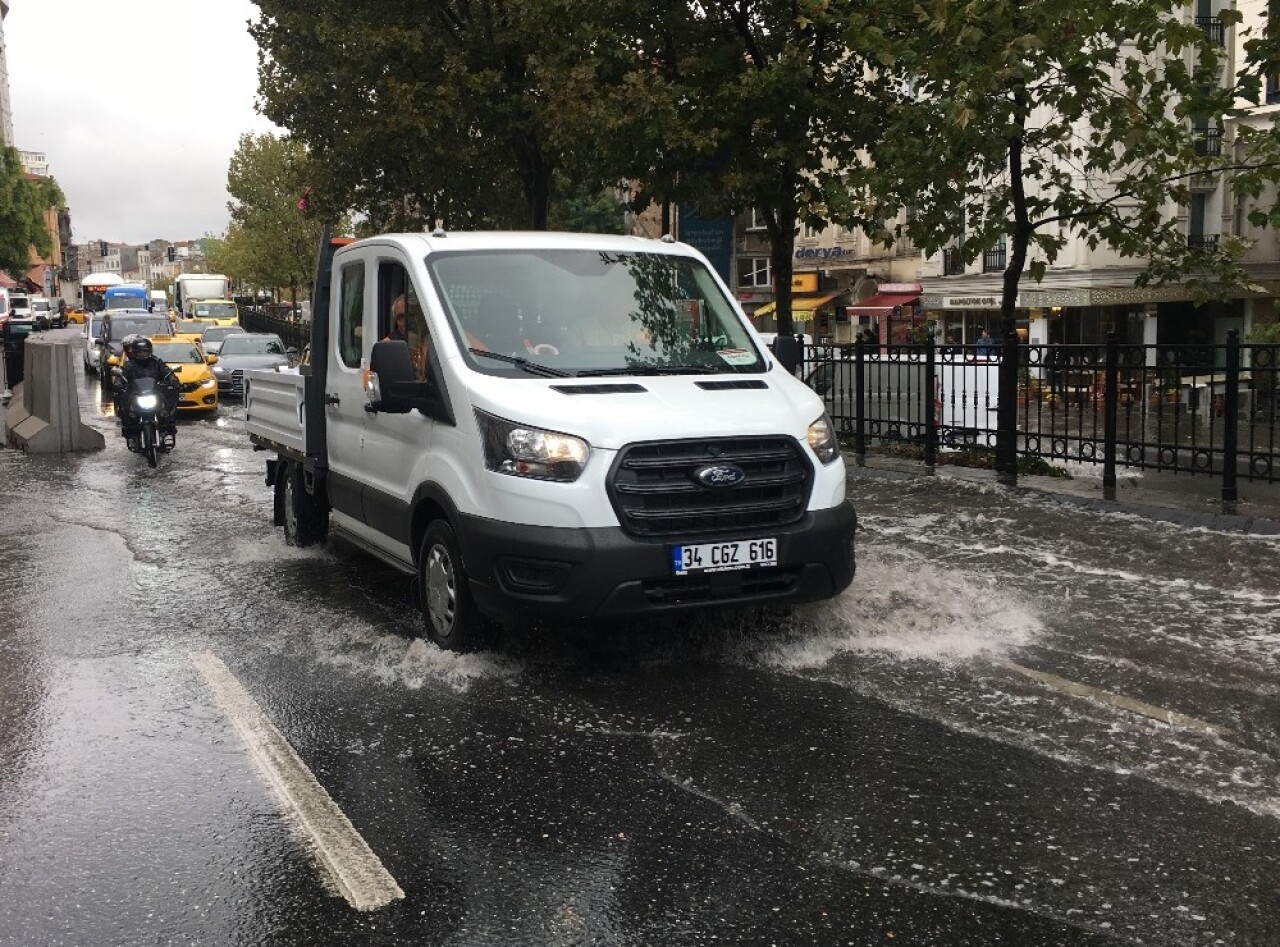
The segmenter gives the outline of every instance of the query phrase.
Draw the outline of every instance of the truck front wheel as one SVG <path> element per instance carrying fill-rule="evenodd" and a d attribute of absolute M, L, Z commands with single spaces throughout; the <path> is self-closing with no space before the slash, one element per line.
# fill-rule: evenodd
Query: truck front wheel
<path fill-rule="evenodd" d="M 298 463 L 282 461 L 276 475 L 283 477 L 281 501 L 283 524 L 286 541 L 289 545 L 303 547 L 312 545 L 323 540 L 326 532 L 326 514 L 317 498 L 306 491 L 302 466 Z"/>
<path fill-rule="evenodd" d="M 479 613 L 470 594 L 467 578 L 454 533 L 444 520 L 434 520 L 424 535 L 419 558 L 419 586 L 426 635 L 442 649 L 464 653 L 483 650 L 491 644 L 494 630 L 490 622 Z"/>

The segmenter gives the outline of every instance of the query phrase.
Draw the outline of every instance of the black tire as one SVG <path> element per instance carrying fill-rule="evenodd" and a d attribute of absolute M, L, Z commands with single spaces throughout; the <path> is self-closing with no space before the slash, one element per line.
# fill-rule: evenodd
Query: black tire
<path fill-rule="evenodd" d="M 306 491 L 303 469 L 300 464 L 281 460 L 277 476 L 284 477 L 281 489 L 281 509 L 286 542 L 291 546 L 306 547 L 323 541 L 327 532 L 327 511 L 316 497 Z"/>
<path fill-rule="evenodd" d="M 455 536 L 450 526 L 444 520 L 435 520 L 429 525 L 421 545 L 418 566 L 418 580 L 425 635 L 442 649 L 460 653 L 469 653 L 484 650 L 492 646 L 496 630 L 493 624 L 479 613 L 471 596 L 467 577 Z"/>
<path fill-rule="evenodd" d="M 151 468 L 155 468 L 158 462 L 157 443 L 157 433 L 154 424 L 147 423 L 143 425 L 142 432 L 142 440 L 143 452 Z"/>

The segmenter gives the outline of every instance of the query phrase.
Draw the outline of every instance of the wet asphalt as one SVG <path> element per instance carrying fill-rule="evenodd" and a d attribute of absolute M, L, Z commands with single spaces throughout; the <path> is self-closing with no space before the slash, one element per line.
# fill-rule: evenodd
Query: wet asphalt
<path fill-rule="evenodd" d="M 838 600 L 799 609 L 725 612 L 603 629 L 538 627 L 505 637 L 494 653 L 465 657 L 443 653 L 420 637 L 420 619 L 398 574 L 334 540 L 325 549 L 291 550 L 272 526 L 262 457 L 246 442 L 239 405 L 181 424 L 177 449 L 154 471 L 123 449 L 93 378 L 80 390 L 83 417 L 108 434 L 106 451 L 68 458 L 0 454 L 0 945 L 298 944 L 597 945 L 1273 945 L 1280 942 L 1280 685 L 1280 540 L 1102 512 L 980 484 L 851 474 L 850 491 L 861 516 L 858 579 Z M 191 662 L 206 651 L 223 660 L 308 765 L 406 894 L 377 912 L 354 912 L 338 894 Z"/>

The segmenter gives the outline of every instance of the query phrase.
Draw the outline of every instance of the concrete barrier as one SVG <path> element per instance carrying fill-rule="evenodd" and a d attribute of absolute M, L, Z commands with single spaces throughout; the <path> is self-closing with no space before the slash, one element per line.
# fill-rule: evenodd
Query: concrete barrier
<path fill-rule="evenodd" d="M 105 445 L 104 435 L 81 421 L 78 396 L 77 333 L 60 332 L 28 337 L 25 347 L 23 381 L 13 389 L 13 398 L 5 417 L 8 444 L 29 453 L 60 453 L 102 449 Z"/>

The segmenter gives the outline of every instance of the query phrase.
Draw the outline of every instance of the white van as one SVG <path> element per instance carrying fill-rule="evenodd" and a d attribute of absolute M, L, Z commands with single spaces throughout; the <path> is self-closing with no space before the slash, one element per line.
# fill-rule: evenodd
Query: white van
<path fill-rule="evenodd" d="M 417 579 L 428 636 L 445 648 L 468 651 L 484 642 L 488 619 L 511 623 L 533 617 L 598 621 L 696 608 L 800 603 L 835 596 L 853 580 L 855 515 L 845 496 L 845 471 L 835 433 L 818 395 L 777 366 L 704 256 L 680 243 L 601 235 L 439 232 L 380 236 L 322 250 L 311 331 L 311 360 L 304 373 L 250 372 L 245 392 L 246 428 L 256 446 L 269 452 L 268 483 L 276 487 L 276 519 L 290 542 L 305 546 L 332 531 Z M 391 319 L 393 308 L 408 311 L 404 327 Z"/>

